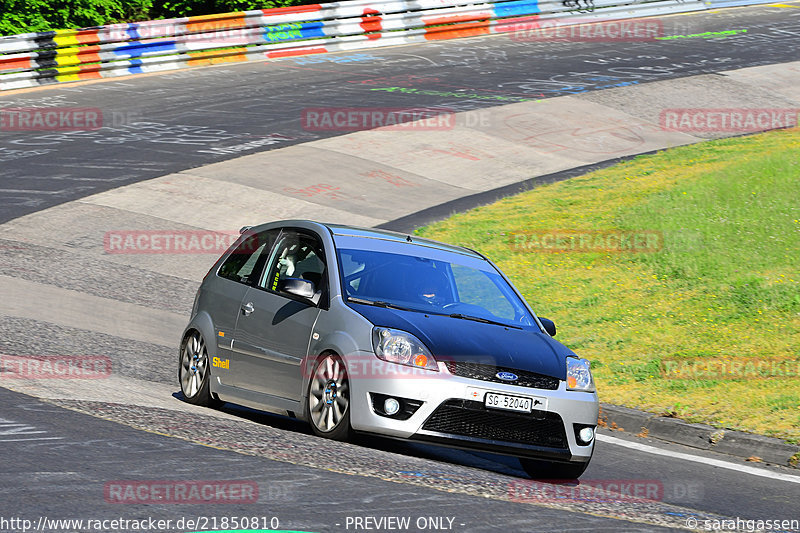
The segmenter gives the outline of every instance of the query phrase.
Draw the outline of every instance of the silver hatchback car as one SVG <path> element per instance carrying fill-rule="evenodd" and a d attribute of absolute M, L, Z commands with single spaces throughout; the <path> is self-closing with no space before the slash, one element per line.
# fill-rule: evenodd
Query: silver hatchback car
<path fill-rule="evenodd" d="M 308 420 L 315 434 L 344 441 L 354 431 L 515 456 L 532 478 L 571 479 L 582 475 L 593 454 L 599 402 L 588 362 L 552 338 L 556 329 L 551 321 L 536 316 L 506 277 L 490 260 L 473 250 L 391 232 L 297 220 L 244 228 L 240 237 L 209 271 L 196 294 L 191 318 L 180 344 L 178 377 L 184 397 L 190 403 L 209 406 L 225 401 Z"/>

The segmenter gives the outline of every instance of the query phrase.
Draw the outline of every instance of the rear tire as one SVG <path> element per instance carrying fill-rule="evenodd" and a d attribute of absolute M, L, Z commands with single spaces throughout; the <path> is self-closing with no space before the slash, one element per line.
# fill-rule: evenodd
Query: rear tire
<path fill-rule="evenodd" d="M 306 403 L 306 416 L 311 425 L 313 432 L 319 436 L 340 441 L 348 441 L 352 435 L 352 429 L 350 423 L 349 381 L 343 360 L 337 354 L 326 354 L 318 358 L 309 382 L 308 399 Z"/>
<path fill-rule="evenodd" d="M 532 479 L 551 480 L 573 480 L 578 478 L 584 473 L 590 462 L 576 463 L 561 463 L 521 458 L 520 463 L 523 469 Z"/>
<path fill-rule="evenodd" d="M 216 407 L 222 403 L 210 394 L 210 364 L 206 345 L 201 333 L 195 330 L 189 333 L 182 343 L 179 358 L 178 378 L 184 398 L 189 403 L 196 405 L 208 407 Z"/>

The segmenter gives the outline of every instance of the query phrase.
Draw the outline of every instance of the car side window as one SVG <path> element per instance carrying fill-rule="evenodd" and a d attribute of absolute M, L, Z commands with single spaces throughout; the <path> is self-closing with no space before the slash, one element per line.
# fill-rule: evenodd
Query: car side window
<path fill-rule="evenodd" d="M 286 231 L 281 236 L 272 253 L 266 270 L 259 283 L 259 287 L 272 291 L 278 291 L 280 282 L 288 278 L 298 278 L 310 281 L 314 284 L 315 291 L 320 289 L 324 292 L 327 288 L 327 279 L 325 259 L 323 248 L 318 238 L 312 235 L 295 231 Z"/>
<path fill-rule="evenodd" d="M 220 267 L 218 274 L 221 277 L 249 285 L 253 285 L 261 271 L 274 241 L 280 230 L 268 230 L 250 236 L 241 242 Z"/>

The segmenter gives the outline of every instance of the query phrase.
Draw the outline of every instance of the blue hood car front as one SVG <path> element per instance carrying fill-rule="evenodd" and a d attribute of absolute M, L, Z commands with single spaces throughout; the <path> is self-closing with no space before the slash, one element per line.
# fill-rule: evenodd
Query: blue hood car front
<path fill-rule="evenodd" d="M 562 344 L 536 329 L 519 329 L 439 315 L 359 304 L 350 302 L 349 305 L 375 325 L 406 331 L 416 336 L 429 348 L 437 360 L 482 363 L 512 369 L 524 370 L 565 380 L 566 376 L 566 356 L 574 354 Z"/>

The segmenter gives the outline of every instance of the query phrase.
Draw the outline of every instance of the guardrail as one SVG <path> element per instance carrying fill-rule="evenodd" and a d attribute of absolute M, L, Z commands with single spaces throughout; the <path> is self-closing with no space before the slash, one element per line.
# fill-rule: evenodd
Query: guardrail
<path fill-rule="evenodd" d="M 235 62 L 368 48 L 490 34 L 519 32 L 556 19 L 560 23 L 601 21 L 694 11 L 743 3 L 767 3 L 763 0 L 657 0 L 653 1 L 621 0 L 504 0 L 489 3 L 476 0 L 349 0 L 333 3 L 228 13 L 217 15 L 118 24 L 74 30 L 61 30 L 24 34 L 0 38 L 0 91 L 82 80 L 105 78 L 229 62 Z"/>

